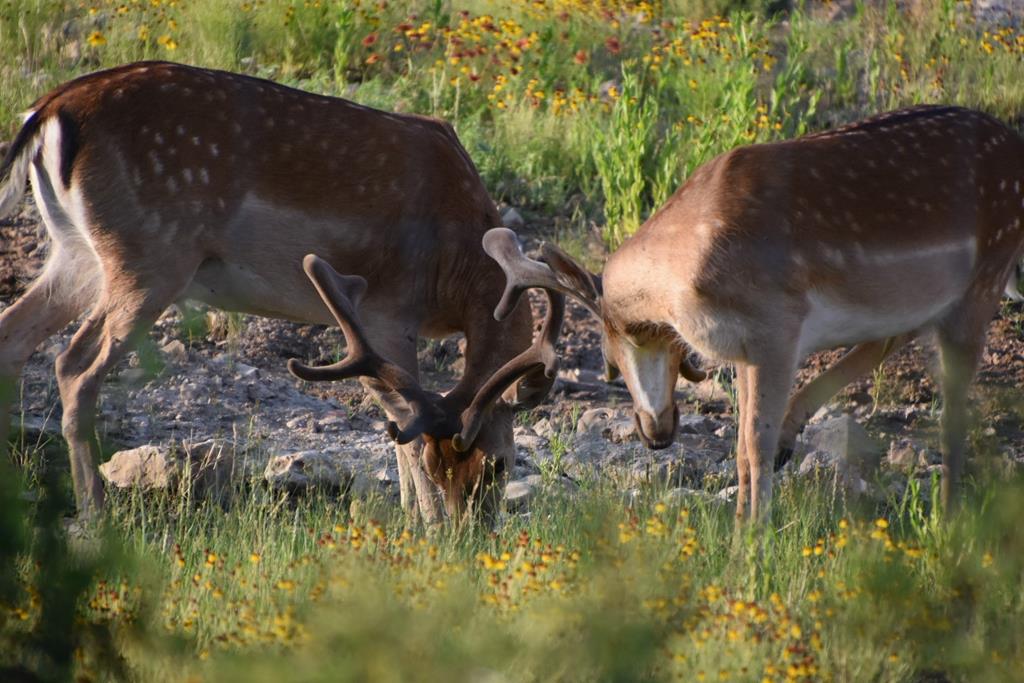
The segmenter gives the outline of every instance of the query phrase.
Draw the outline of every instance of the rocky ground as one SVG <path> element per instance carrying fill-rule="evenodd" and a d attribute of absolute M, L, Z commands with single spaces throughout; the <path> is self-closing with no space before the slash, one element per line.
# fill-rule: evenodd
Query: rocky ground
<path fill-rule="evenodd" d="M 100 431 L 113 450 L 152 445 L 141 453 L 149 468 L 141 475 L 129 467 L 134 454 L 116 456 L 105 472 L 115 479 L 143 475 L 151 485 L 167 484 L 164 471 L 196 457 L 220 476 L 226 461 L 249 477 L 296 489 L 317 483 L 339 489 L 349 485 L 397 496 L 397 476 L 392 447 L 383 432 L 384 416 L 353 381 L 330 385 L 301 383 L 286 372 L 285 361 L 292 356 L 315 362 L 334 358 L 343 342 L 337 330 L 209 311 L 172 309 L 156 324 L 146 348 L 126 359 L 108 382 L 101 401 Z M 675 490 L 677 495 L 731 495 L 736 478 L 732 458 L 735 430 L 728 369 L 713 369 L 712 378 L 698 385 L 679 385 L 682 415 L 678 443 L 662 452 L 645 450 L 634 432 L 630 399 L 623 385 L 601 383 L 602 365 L 597 324 L 583 309 L 572 305 L 561 347 L 563 369 L 549 402 L 521 419 L 515 433 L 520 457 L 508 493 L 511 508 L 519 507 L 547 481 L 566 486 L 605 477 L 629 493 L 654 480 Z M 871 378 L 855 383 L 812 419 L 794 462 L 787 470 L 805 474 L 823 470 L 846 490 L 881 498 L 899 493 L 910 476 L 928 477 L 939 461 L 937 437 L 938 394 L 929 373 L 935 357 L 926 340 L 901 351 Z M 990 329 L 987 349 L 975 392 L 972 444 L 976 467 L 1016 468 L 1024 465 L 1024 310 L 1007 305 Z M 61 409 L 52 370 L 53 360 L 69 341 L 74 325 L 41 346 L 26 368 L 17 423 L 26 445 L 20 452 L 39 452 L 31 446 L 57 439 Z M 28 203 L 18 215 L 0 223 L 0 309 L 12 303 L 40 268 L 48 247 L 34 208 Z M 420 357 L 426 383 L 440 389 L 453 385 L 459 366 L 456 339 L 422 344 Z M 813 356 L 800 373 L 803 382 L 842 354 L 836 351 Z"/>

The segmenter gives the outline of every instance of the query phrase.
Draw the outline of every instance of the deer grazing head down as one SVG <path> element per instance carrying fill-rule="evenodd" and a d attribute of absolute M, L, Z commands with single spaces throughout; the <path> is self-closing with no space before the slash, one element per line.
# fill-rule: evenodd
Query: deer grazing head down
<path fill-rule="evenodd" d="M 485 248 L 501 265 L 509 282 L 499 317 L 510 309 L 506 302 L 528 287 L 541 287 L 575 296 L 603 321 L 606 359 L 621 371 L 634 401 L 641 438 L 653 448 L 672 442 L 676 418 L 672 393 L 677 371 L 692 380 L 702 377 L 687 361 L 687 350 L 736 366 L 737 410 L 737 517 L 760 517 L 769 511 L 773 468 L 787 459 L 801 424 L 846 383 L 865 373 L 922 330 L 935 330 L 941 352 L 943 481 L 942 499 L 947 510 L 953 505 L 964 467 L 967 391 L 979 361 L 987 326 L 1024 248 L 1024 139 L 987 114 L 956 107 L 926 106 L 886 114 L 838 129 L 783 142 L 739 147 L 703 165 L 607 262 L 600 280 L 551 245 L 542 248 L 542 263 L 524 258 L 510 231 L 492 230 L 485 237 Z M 854 347 L 839 362 L 788 399 L 799 365 L 811 351 L 849 345 Z"/>
<path fill-rule="evenodd" d="M 512 408 L 498 397 L 508 380 L 487 384 L 493 373 L 530 346 L 533 322 L 529 306 L 520 306 L 501 324 L 493 319 L 492 308 L 504 286 L 503 273 L 479 246 L 483 233 L 501 221 L 493 201 L 451 125 L 426 117 L 380 111 L 345 100 L 305 92 L 251 76 L 164 62 L 141 62 L 81 76 L 36 100 L 0 166 L 0 216 L 17 208 L 28 180 L 52 244 L 45 269 L 20 299 L 0 312 L 0 443 L 6 438 L 10 403 L 23 366 L 38 345 L 76 318 L 84 321 L 55 365 L 77 504 L 82 513 L 101 508 L 105 492 L 96 466 L 102 451 L 96 437 L 96 408 L 105 378 L 170 304 L 186 298 L 221 309 L 313 324 L 334 323 L 303 270 L 303 257 L 314 252 L 339 272 L 366 280 L 337 281 L 320 266 L 311 267 L 326 291 L 359 301 L 357 354 L 362 363 L 337 375 L 363 374 L 362 383 L 378 397 L 396 425 L 398 468 L 402 508 L 432 524 L 440 519 L 439 483 L 453 509 L 466 506 L 452 498 L 481 482 L 514 459 Z M 457 385 L 443 397 L 429 395 L 416 385 L 418 338 L 442 338 L 455 333 L 466 335 L 465 370 Z M 522 358 L 532 368 L 515 389 L 516 398 L 537 403 L 551 384 L 551 367 Z"/>
<path fill-rule="evenodd" d="M 322 259 L 311 254 L 304 259 L 303 268 L 340 327 L 349 347 L 345 358 L 329 366 L 311 367 L 292 359 L 287 367 L 295 376 L 308 381 L 339 380 L 358 377 L 373 379 L 400 398 L 400 406 L 391 410 L 401 416 L 388 424 L 388 434 L 399 444 L 406 444 L 421 436 L 424 443 L 421 456 L 422 465 L 428 476 L 443 492 L 448 515 L 457 519 L 471 506 L 491 516 L 503 490 L 503 481 L 512 463 L 507 456 L 514 456 L 514 444 L 503 443 L 507 438 L 502 420 L 496 420 L 493 411 L 503 412 L 508 420 L 515 411 L 532 409 L 544 398 L 554 381 L 558 365 L 555 348 L 564 316 L 565 301 L 561 294 L 548 292 L 548 306 L 542 329 L 532 346 L 510 360 L 482 383 L 471 403 L 461 411 L 444 396 L 424 390 L 415 378 L 396 364 L 381 356 L 370 346 L 356 311 L 368 285 L 363 277 L 340 275 Z M 502 395 L 524 376 L 542 374 L 543 380 L 527 400 L 510 404 L 502 401 Z"/>

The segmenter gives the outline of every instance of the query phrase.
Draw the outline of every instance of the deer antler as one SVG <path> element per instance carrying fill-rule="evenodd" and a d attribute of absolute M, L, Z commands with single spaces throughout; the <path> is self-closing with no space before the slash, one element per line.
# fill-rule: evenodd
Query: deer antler
<path fill-rule="evenodd" d="M 514 232 L 506 228 L 493 228 L 484 234 L 483 243 L 485 252 L 496 260 L 506 275 L 507 281 L 503 295 L 494 315 L 497 320 L 502 320 L 513 310 L 524 290 L 536 287 L 571 295 L 601 320 L 602 282 L 600 276 L 590 273 L 575 262 L 570 256 L 553 244 L 545 242 L 541 246 L 541 261 L 531 259 L 525 255 Z M 707 376 L 706 372 L 694 366 L 685 352 L 680 360 L 679 373 L 691 382 L 702 382 Z"/>
<path fill-rule="evenodd" d="M 565 300 L 563 295 L 545 288 L 548 299 L 547 311 L 540 334 L 529 348 L 502 366 L 478 391 L 469 407 L 461 415 L 462 431 L 452 437 L 452 445 L 457 452 L 466 452 L 477 437 L 487 408 L 502 395 L 504 391 L 524 375 L 542 368 L 547 381 L 547 389 L 553 384 L 558 366 L 558 360 L 555 349 L 564 318 Z M 538 404 L 548 394 L 546 390 L 538 392 L 530 401 L 514 404 L 513 409 L 526 410 Z M 516 301 L 521 292 L 514 295 Z M 510 290 L 506 288 L 506 298 Z M 515 307 L 515 300 L 510 305 Z"/>
<path fill-rule="evenodd" d="M 507 317 L 515 307 L 522 293 L 533 286 L 573 296 L 600 318 L 599 285 L 595 283 L 595 277 L 579 268 L 554 270 L 550 264 L 528 258 L 523 252 L 516 234 L 510 229 L 499 227 L 487 231 L 483 238 L 483 249 L 500 265 L 506 276 L 506 288 L 494 314 L 495 318 L 500 321 Z M 572 263 L 571 259 L 552 245 L 545 244 L 542 251 L 565 263 Z"/>
<path fill-rule="evenodd" d="M 389 423 L 388 434 L 400 444 L 408 443 L 427 430 L 433 433 L 451 433 L 455 431 L 448 416 L 412 375 L 397 365 L 376 353 L 369 344 L 356 311 L 356 305 L 366 290 L 367 284 L 363 277 L 339 275 L 326 261 L 310 253 L 303 260 L 303 268 L 341 328 L 348 345 L 348 354 L 340 361 L 326 366 L 314 367 L 307 366 L 294 359 L 288 360 L 288 369 L 295 376 L 308 381 L 325 381 L 361 377 L 375 378 L 401 396 L 409 408 L 411 417 L 401 424 Z"/>

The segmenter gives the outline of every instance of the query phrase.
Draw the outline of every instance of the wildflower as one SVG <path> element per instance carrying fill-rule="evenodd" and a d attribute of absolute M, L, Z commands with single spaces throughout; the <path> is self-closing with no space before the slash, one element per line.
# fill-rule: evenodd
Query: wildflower
<path fill-rule="evenodd" d="M 605 42 L 605 47 L 610 53 L 614 55 L 618 55 L 621 51 L 621 43 L 617 37 L 612 36 L 608 38 Z"/>
<path fill-rule="evenodd" d="M 581 66 L 586 64 L 589 58 L 588 53 L 582 49 L 577 51 L 574 55 L 573 59 L 574 63 Z"/>
<path fill-rule="evenodd" d="M 371 53 L 364 62 L 368 65 L 371 65 L 376 63 L 380 60 L 380 56 L 376 53 Z"/>
<path fill-rule="evenodd" d="M 364 47 L 369 47 L 375 44 L 378 39 L 378 35 L 375 33 L 371 33 L 364 37 L 361 42 Z"/>
<path fill-rule="evenodd" d="M 99 31 L 94 31 L 87 37 L 87 43 L 93 47 L 97 47 L 106 44 L 107 41 L 103 34 Z"/>

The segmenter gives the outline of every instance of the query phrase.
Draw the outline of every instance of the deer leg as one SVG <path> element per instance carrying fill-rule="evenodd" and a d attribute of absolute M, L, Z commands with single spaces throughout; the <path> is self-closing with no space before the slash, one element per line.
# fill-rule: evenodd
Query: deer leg
<path fill-rule="evenodd" d="M 768 514 L 771 503 L 773 463 L 778 446 L 782 420 L 785 414 L 786 400 L 795 375 L 795 361 L 791 352 L 781 352 L 747 366 L 745 413 L 742 417 L 745 431 L 745 447 L 750 480 L 750 504 L 749 519 L 760 520 Z"/>
<path fill-rule="evenodd" d="M 38 345 L 83 313 L 92 301 L 93 289 L 82 285 L 86 278 L 79 278 L 74 281 L 67 280 L 67 269 L 79 267 L 96 269 L 93 264 L 77 264 L 56 245 L 54 252 L 42 274 L 19 299 L 0 314 L 0 450 L 6 446 L 10 419 L 9 415 L 10 407 L 17 393 L 17 383 L 24 365 Z"/>
<path fill-rule="evenodd" d="M 411 521 L 421 518 L 426 525 L 437 524 L 443 517 L 438 488 L 428 477 L 421 464 L 422 439 L 418 438 L 404 445 L 396 444 L 396 454 L 398 467 L 401 503 L 404 511 Z M 380 320 L 374 320 L 371 313 L 367 311 L 364 320 L 367 336 L 371 344 L 381 355 L 410 373 L 415 378 L 419 377 L 415 343 L 404 329 Z M 398 421 L 399 417 L 407 408 L 402 399 L 392 392 L 380 380 L 364 378 L 362 384 L 375 395 L 382 405 L 389 419 Z"/>
<path fill-rule="evenodd" d="M 961 486 L 966 452 L 966 437 L 968 422 L 967 405 L 969 388 L 975 374 L 980 357 L 984 339 L 983 334 L 976 336 L 950 334 L 940 330 L 939 335 L 941 362 L 941 383 L 944 402 L 941 418 L 941 443 L 943 459 L 941 489 L 941 502 L 947 513 L 954 511 L 957 505 Z"/>
<path fill-rule="evenodd" d="M 834 364 L 805 385 L 792 396 L 782 426 L 779 449 L 775 463 L 775 470 L 780 469 L 792 456 L 797 435 L 811 416 L 845 386 L 878 366 L 893 353 L 906 344 L 914 335 L 908 334 L 857 345 Z"/>
<path fill-rule="evenodd" d="M 113 266 L 109 269 L 105 290 L 96 307 L 73 338 L 67 349 L 57 358 L 56 372 L 63 408 L 63 432 L 69 447 L 74 488 L 80 514 L 89 515 L 101 510 L 104 500 L 103 488 L 97 469 L 100 446 L 95 431 L 95 413 L 102 382 L 111 369 L 148 331 L 159 316 L 183 291 L 195 268 L 175 277 L 166 268 L 154 264 L 150 271 L 160 280 L 143 284 L 139 271 L 130 271 L 122 266 Z"/>
<path fill-rule="evenodd" d="M 737 523 L 741 523 L 746 517 L 750 491 L 750 472 L 746 446 L 747 442 L 744 418 L 748 411 L 747 401 L 749 397 L 747 386 L 748 367 L 738 364 L 735 369 L 735 376 L 737 391 L 737 413 L 736 417 L 737 437 L 736 457 L 738 481 L 738 488 L 736 506 L 736 517 Z"/>

